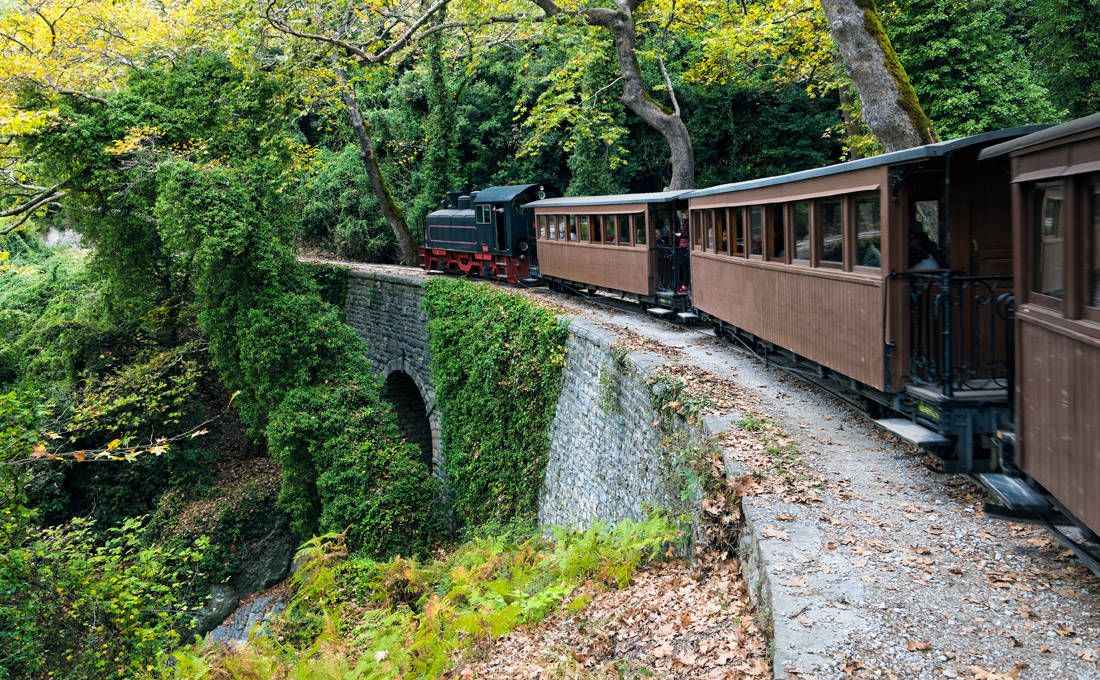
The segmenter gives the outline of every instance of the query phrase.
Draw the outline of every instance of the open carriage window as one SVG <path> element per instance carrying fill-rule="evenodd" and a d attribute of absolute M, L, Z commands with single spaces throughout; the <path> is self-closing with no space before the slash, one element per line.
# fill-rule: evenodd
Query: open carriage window
<path fill-rule="evenodd" d="M 764 210 L 762 206 L 753 206 L 748 209 L 749 217 L 750 254 L 755 255 L 761 255 L 763 251 L 763 214 Z"/>
<path fill-rule="evenodd" d="M 1089 198 L 1090 202 L 1089 209 L 1088 239 L 1090 251 L 1089 261 L 1089 290 L 1086 304 L 1090 306 L 1100 308 L 1100 177 L 1092 182 L 1089 188 Z"/>
<path fill-rule="evenodd" d="M 1032 226 L 1032 238 L 1033 268 L 1032 291 L 1058 299 L 1064 298 L 1064 217 L 1063 213 L 1064 185 L 1060 182 L 1036 186 L 1034 197 L 1035 221 Z"/>
<path fill-rule="evenodd" d="M 869 194 L 862 194 L 855 197 L 854 207 L 855 215 L 856 250 L 856 265 L 877 268 L 882 266 L 880 200 L 877 192 Z"/>
<path fill-rule="evenodd" d="M 793 260 L 809 261 L 811 252 L 810 241 L 809 202 L 800 202 L 791 205 L 791 214 L 793 226 Z"/>
<path fill-rule="evenodd" d="M 717 242 L 717 252 L 721 254 L 727 254 L 729 251 L 727 221 L 727 209 L 719 209 L 714 211 L 714 218 L 716 226 Z"/>
<path fill-rule="evenodd" d="M 616 219 L 618 226 L 618 240 L 621 245 L 629 245 L 631 241 L 631 219 L 630 215 L 618 215 Z"/>
<path fill-rule="evenodd" d="M 943 253 L 942 245 L 941 224 L 942 202 L 938 200 L 918 200 L 912 202 L 909 217 L 908 242 L 908 262 L 910 271 L 923 271 L 939 269 L 950 260 Z"/>
<path fill-rule="evenodd" d="M 733 255 L 742 257 L 746 255 L 745 244 L 746 238 L 744 212 L 743 208 L 733 208 L 730 210 L 731 216 L 731 237 L 733 241 Z"/>
<path fill-rule="evenodd" d="M 838 200 L 823 200 L 818 203 L 818 219 L 821 248 L 821 263 L 839 264 L 843 263 L 843 233 L 842 202 Z"/>
<path fill-rule="evenodd" d="M 767 255 L 769 260 L 778 261 L 785 261 L 786 256 L 785 237 L 785 221 L 784 216 L 785 210 L 785 206 L 781 204 L 771 206 L 770 210 L 772 218 Z"/>

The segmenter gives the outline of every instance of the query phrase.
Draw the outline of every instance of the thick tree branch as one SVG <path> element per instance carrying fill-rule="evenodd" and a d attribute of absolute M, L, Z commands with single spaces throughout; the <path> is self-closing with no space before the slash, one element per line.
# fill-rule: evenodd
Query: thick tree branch
<path fill-rule="evenodd" d="M 281 32 L 303 39 L 330 44 L 363 61 L 374 64 L 379 63 L 390 57 L 395 52 L 411 42 L 414 36 L 433 15 L 447 5 L 450 0 L 437 0 L 415 20 L 396 38 L 392 39 L 386 47 L 376 52 L 368 52 L 357 45 L 341 38 L 323 34 L 296 30 L 289 22 L 280 17 L 273 16 L 272 11 L 279 0 L 269 0 L 264 12 L 264 16 L 272 27 Z M 380 31 L 373 39 L 382 40 L 391 28 L 399 22 L 395 19 L 394 23 Z"/>
<path fill-rule="evenodd" d="M 69 180 L 67 180 L 45 189 L 28 201 L 22 204 L 6 210 L 0 211 L 0 218 L 20 215 L 32 211 L 41 205 L 55 198 L 61 194 L 63 189 L 68 185 Z"/>
<path fill-rule="evenodd" d="M 89 100 L 90 101 L 104 105 L 109 105 L 109 101 L 106 99 L 86 92 L 75 90 L 71 90 L 60 88 L 54 88 L 58 94 L 77 97 Z"/>
<path fill-rule="evenodd" d="M 358 101 L 343 67 L 334 56 L 332 60 L 333 69 L 339 81 L 340 95 L 348 111 L 350 122 L 359 142 L 361 159 L 365 167 L 381 212 L 391 227 L 400 247 L 402 260 L 406 264 L 415 264 L 418 257 L 416 244 L 409 229 L 403 213 L 394 200 L 382 174 L 375 147 L 367 125 L 364 120 Z"/>

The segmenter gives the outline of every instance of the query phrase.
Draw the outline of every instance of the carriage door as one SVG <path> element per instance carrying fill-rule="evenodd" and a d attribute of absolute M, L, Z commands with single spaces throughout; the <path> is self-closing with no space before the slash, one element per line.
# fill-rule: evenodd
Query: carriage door
<path fill-rule="evenodd" d="M 506 218 L 504 209 L 498 207 L 493 209 L 495 221 L 496 241 L 496 246 L 498 251 L 503 252 L 507 251 L 506 228 Z"/>

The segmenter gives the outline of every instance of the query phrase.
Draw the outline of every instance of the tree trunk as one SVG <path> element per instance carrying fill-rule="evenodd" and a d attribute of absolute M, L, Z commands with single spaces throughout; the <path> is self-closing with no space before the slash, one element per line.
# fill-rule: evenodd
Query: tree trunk
<path fill-rule="evenodd" d="M 836 42 L 847 71 L 862 103 L 862 118 L 888 152 L 935 142 L 937 138 L 930 122 L 920 105 L 913 87 L 884 30 L 873 0 L 820 0 L 828 20 L 831 34 Z"/>
<path fill-rule="evenodd" d="M 426 143 L 422 163 L 422 189 L 415 216 L 417 220 L 435 207 L 446 192 L 455 188 L 456 162 L 456 113 L 450 85 L 447 81 L 443 60 L 443 41 L 444 33 L 440 31 L 430 36 L 427 51 L 428 73 L 427 86 L 428 113 L 426 119 Z M 446 18 L 446 7 L 438 12 L 436 23 L 441 24 Z"/>
<path fill-rule="evenodd" d="M 416 264 L 418 260 L 418 248 L 405 219 L 404 213 L 394 200 L 383 176 L 368 125 L 364 121 L 359 104 L 343 67 L 334 61 L 333 66 L 340 83 L 340 95 L 348 111 L 350 122 L 356 134 L 360 148 L 360 156 L 383 215 L 392 229 L 399 245 L 402 264 Z"/>
<path fill-rule="evenodd" d="M 642 79 L 636 52 L 636 33 L 633 11 L 642 0 L 614 0 L 617 9 L 597 8 L 581 10 L 581 14 L 589 24 L 605 28 L 612 33 L 623 83 L 622 103 L 645 123 L 662 134 L 670 148 L 671 179 L 667 188 L 671 190 L 693 189 L 695 181 L 694 152 L 689 132 L 681 117 L 670 80 L 666 80 L 675 109 L 670 109 L 656 102 L 648 93 Z M 547 16 L 552 16 L 563 11 L 551 0 L 531 0 L 546 12 Z"/>

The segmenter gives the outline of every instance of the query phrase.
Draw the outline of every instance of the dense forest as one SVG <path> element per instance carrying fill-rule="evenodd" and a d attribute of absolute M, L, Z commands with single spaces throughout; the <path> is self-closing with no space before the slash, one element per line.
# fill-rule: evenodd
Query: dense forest
<path fill-rule="evenodd" d="M 559 384 L 565 331 L 547 310 L 449 281 L 428 291 L 434 375 L 441 381 L 449 450 L 447 502 L 414 445 L 405 442 L 356 334 L 343 324 L 330 270 L 298 262 L 303 252 L 371 262 L 412 262 L 425 217 L 447 190 L 539 181 L 574 196 L 704 186 L 811 168 L 919 143 L 1022 124 L 1057 122 L 1100 110 L 1100 0 L 779 0 L 451 1 L 177 0 L 122 3 L 106 0 L 3 0 L 0 12 L 0 500 L 0 678 L 228 677 L 298 677 L 438 677 L 469 640 L 537 620 L 555 607 L 585 605 L 566 596 L 584 579 L 615 587 L 679 531 L 668 517 L 549 539 L 536 532 L 534 493 Z M 257 574 L 247 561 L 271 535 L 287 536 L 284 551 L 303 545 L 283 634 L 234 660 L 188 647 L 219 583 L 242 597 L 284 578 L 286 569 Z M 511 392 L 480 390 L 464 371 L 490 353 L 477 382 L 510 386 Z M 509 327 L 478 327 L 487 310 L 506 307 Z M 893 88 L 895 115 L 882 114 L 881 87 Z M 503 407 L 514 397 L 531 406 L 518 414 Z M 503 348 L 503 337 L 529 338 L 529 345 Z M 488 424 L 468 416 L 475 410 L 499 414 Z"/>

